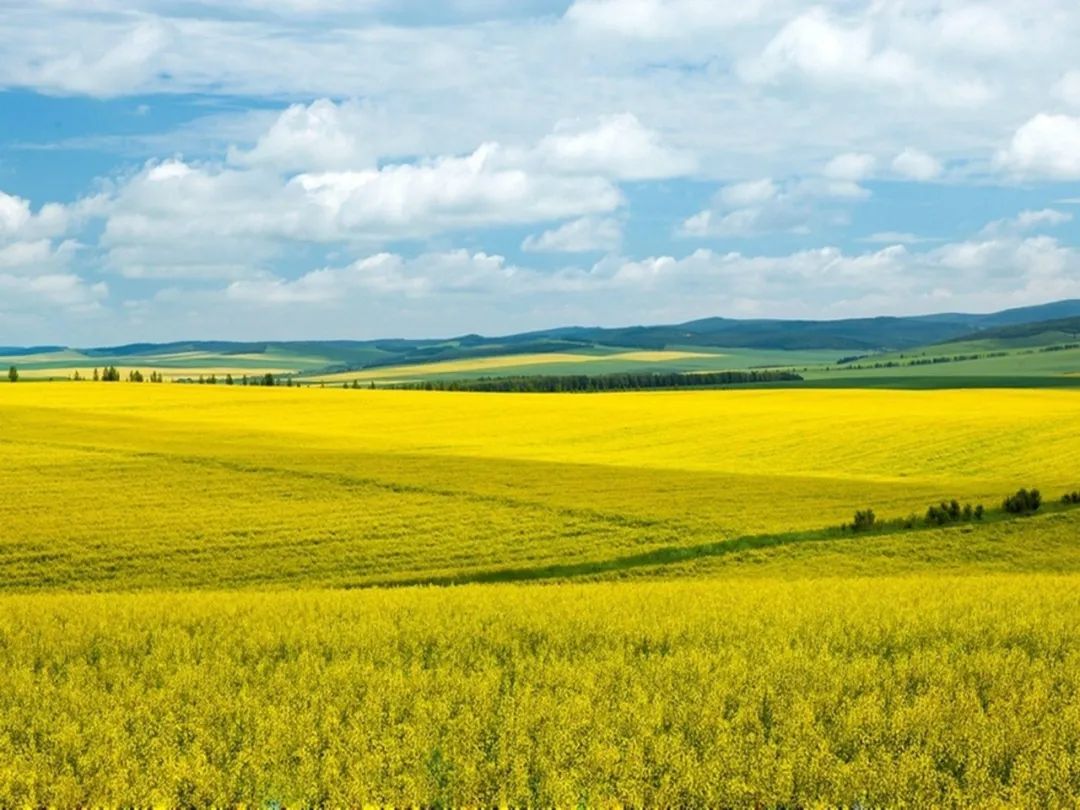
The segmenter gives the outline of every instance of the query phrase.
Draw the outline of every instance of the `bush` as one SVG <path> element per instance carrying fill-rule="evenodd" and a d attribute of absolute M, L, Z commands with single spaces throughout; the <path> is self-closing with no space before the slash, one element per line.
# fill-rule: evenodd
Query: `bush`
<path fill-rule="evenodd" d="M 1031 514 L 1035 512 L 1040 508 L 1042 500 L 1040 491 L 1036 489 L 1028 490 L 1022 488 L 1015 494 L 1006 498 L 1003 503 L 1003 507 L 1005 511 L 1011 514 Z"/>
<path fill-rule="evenodd" d="M 1062 503 L 1071 505 L 1080 504 L 1080 491 L 1074 491 L 1065 494 L 1062 499 Z"/>
<path fill-rule="evenodd" d="M 871 530 L 876 524 L 876 515 L 872 509 L 856 511 L 851 527 L 854 532 Z"/>
<path fill-rule="evenodd" d="M 985 511 L 981 504 L 973 507 L 970 503 L 962 506 L 956 499 L 947 502 L 943 501 L 938 505 L 931 505 L 926 512 L 925 521 L 929 526 L 940 526 L 961 521 L 982 520 Z"/>

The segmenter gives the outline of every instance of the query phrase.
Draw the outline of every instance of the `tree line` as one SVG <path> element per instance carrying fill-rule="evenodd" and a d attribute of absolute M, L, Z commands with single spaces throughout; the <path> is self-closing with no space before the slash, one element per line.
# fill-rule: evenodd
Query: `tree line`
<path fill-rule="evenodd" d="M 488 377 L 466 380 L 438 380 L 390 385 L 386 387 L 403 390 L 545 393 L 620 391 L 655 389 L 702 388 L 729 385 L 801 381 L 804 377 L 792 371 L 756 370 L 695 373 L 626 372 L 597 375 L 551 375 Z"/>

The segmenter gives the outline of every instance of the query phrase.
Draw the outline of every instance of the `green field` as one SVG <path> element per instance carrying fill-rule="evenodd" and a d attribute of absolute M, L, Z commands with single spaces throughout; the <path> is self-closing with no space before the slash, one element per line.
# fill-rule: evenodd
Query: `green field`
<path fill-rule="evenodd" d="M 803 381 L 766 384 L 787 388 L 1055 388 L 1080 386 L 1080 318 L 1066 317 L 1042 321 L 1037 318 L 1074 312 L 1078 302 L 1060 303 L 984 316 L 947 315 L 907 318 L 880 318 L 839 321 L 738 321 L 712 318 L 680 325 L 610 329 L 572 328 L 494 338 L 471 335 L 445 340 L 402 340 L 139 344 L 103 349 L 0 349 L 0 366 L 15 366 L 24 381 L 91 378 L 95 370 L 114 365 L 124 379 L 136 371 L 147 377 L 153 371 L 170 381 L 254 381 L 268 374 L 294 385 L 383 387 L 432 382 L 445 384 L 487 378 L 626 374 L 681 374 L 768 369 L 798 373 Z M 891 352 L 881 346 L 904 346 Z"/>

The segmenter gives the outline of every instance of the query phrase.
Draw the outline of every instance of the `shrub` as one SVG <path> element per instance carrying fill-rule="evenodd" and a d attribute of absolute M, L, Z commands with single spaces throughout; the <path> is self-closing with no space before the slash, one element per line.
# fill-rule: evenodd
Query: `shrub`
<path fill-rule="evenodd" d="M 1015 494 L 1006 498 L 1003 503 L 1003 507 L 1005 511 L 1011 514 L 1031 514 L 1035 512 L 1040 508 L 1042 500 L 1040 491 L 1036 489 L 1028 490 L 1022 488 Z"/>
<path fill-rule="evenodd" d="M 854 531 L 865 531 L 874 527 L 876 523 L 876 515 L 872 509 L 857 510 L 850 528 Z"/>
<path fill-rule="evenodd" d="M 948 504 L 943 502 L 937 506 L 931 505 L 928 509 L 926 515 L 926 522 L 931 525 L 944 525 L 951 521 Z"/>
<path fill-rule="evenodd" d="M 1062 501 L 1065 504 L 1080 504 L 1080 491 L 1074 491 L 1067 493 L 1063 496 Z"/>
<path fill-rule="evenodd" d="M 973 507 L 970 503 L 962 506 L 956 499 L 947 502 L 943 501 L 938 505 L 931 505 L 926 512 L 925 521 L 929 526 L 940 526 L 961 521 L 982 520 L 985 509 L 980 505 Z"/>

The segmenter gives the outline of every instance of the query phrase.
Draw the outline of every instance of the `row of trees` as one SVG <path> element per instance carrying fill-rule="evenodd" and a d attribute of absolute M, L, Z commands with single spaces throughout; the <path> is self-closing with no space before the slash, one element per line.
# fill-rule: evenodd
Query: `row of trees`
<path fill-rule="evenodd" d="M 791 371 L 763 370 L 745 370 L 701 373 L 697 374 L 679 373 L 633 372 L 596 375 L 554 375 L 487 377 L 470 380 L 430 381 L 398 384 L 389 387 L 410 390 L 470 391 L 477 392 L 514 392 L 537 393 L 623 391 L 653 389 L 701 388 L 743 384 L 801 381 L 803 376 Z"/>
<path fill-rule="evenodd" d="M 925 366 L 1003 357 L 1008 356 L 1008 351 L 997 351 L 988 353 L 945 356 L 939 356 L 899 360 L 882 361 L 871 363 L 852 364 L 860 360 L 866 359 L 866 355 L 841 358 L 836 363 L 836 370 L 859 370 Z"/>
<path fill-rule="evenodd" d="M 222 384 L 230 386 L 239 384 L 245 386 L 270 386 L 285 385 L 289 387 L 294 386 L 291 376 L 284 384 L 270 372 L 260 375 L 252 376 L 244 375 L 236 381 L 230 373 L 219 379 L 215 373 L 207 376 L 201 375 L 196 379 L 179 380 L 179 382 L 191 383 L 203 385 L 213 385 Z"/>
<path fill-rule="evenodd" d="M 245 385 L 264 386 L 286 385 L 292 387 L 294 382 L 290 376 L 284 384 L 271 373 L 267 372 L 263 375 L 249 377 L 245 374 L 239 384 Z M 91 379 L 96 382 L 119 382 L 124 378 L 116 366 L 107 366 L 100 369 L 93 368 Z M 137 369 L 128 370 L 127 382 L 140 383 L 144 382 L 159 383 L 165 382 L 165 377 L 161 372 L 151 371 L 148 375 Z M 212 374 L 207 377 L 199 376 L 197 383 L 202 384 L 217 384 L 221 382 L 227 385 L 236 384 L 231 374 L 226 374 L 222 381 Z M 13 365 L 9 367 L 7 375 L 9 382 L 17 382 L 20 376 L 17 367 Z M 72 376 L 72 381 L 82 381 L 85 379 L 77 369 Z"/>

